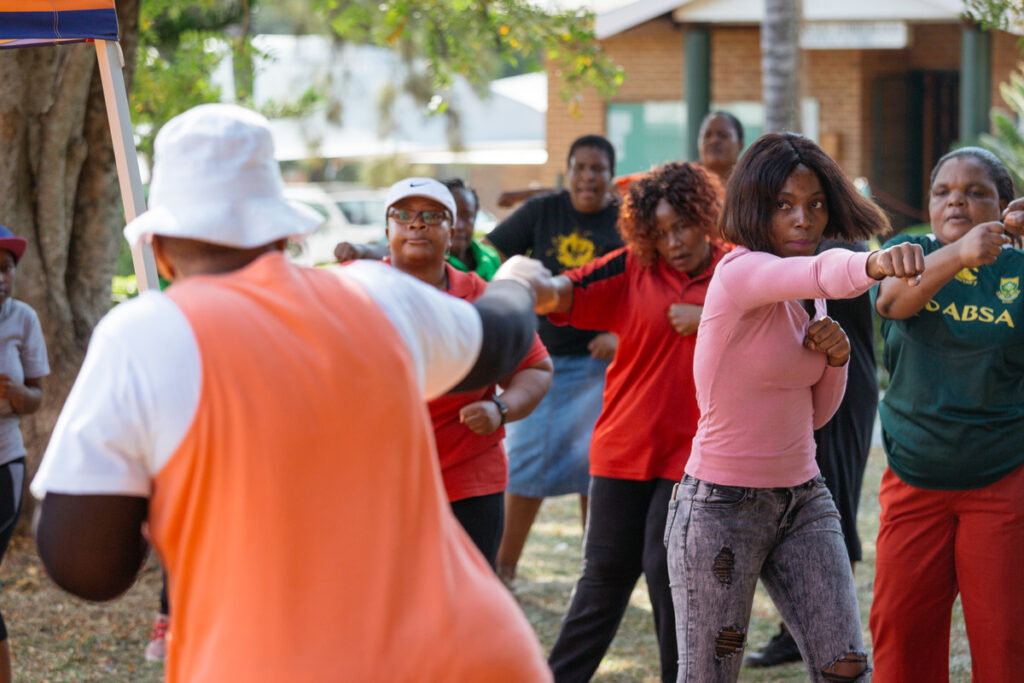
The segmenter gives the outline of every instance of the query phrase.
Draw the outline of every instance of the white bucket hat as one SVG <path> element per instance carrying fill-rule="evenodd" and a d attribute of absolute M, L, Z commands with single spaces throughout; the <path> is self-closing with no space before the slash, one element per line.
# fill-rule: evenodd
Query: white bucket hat
<path fill-rule="evenodd" d="M 325 219 L 310 208 L 285 200 L 279 165 L 274 158 L 272 138 L 267 120 L 260 114 L 239 106 L 226 104 L 206 104 L 190 109 L 167 122 L 156 137 L 154 166 L 149 196 L 149 209 L 127 225 L 123 233 L 131 245 L 152 234 L 199 240 L 239 248 L 260 246 L 290 236 L 307 234 L 317 228 Z"/>
<path fill-rule="evenodd" d="M 435 179 L 422 177 L 410 177 L 396 182 L 389 188 L 386 199 L 386 208 L 388 209 L 394 204 L 402 199 L 409 197 L 421 197 L 437 201 L 450 211 L 453 225 L 457 219 L 457 210 L 454 198 L 448 187 Z"/>

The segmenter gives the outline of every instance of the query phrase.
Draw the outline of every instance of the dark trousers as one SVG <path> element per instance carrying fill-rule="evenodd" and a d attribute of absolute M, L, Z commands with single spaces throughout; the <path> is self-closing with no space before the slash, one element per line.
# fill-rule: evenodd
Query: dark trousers
<path fill-rule="evenodd" d="M 616 633 L 641 572 L 646 576 L 660 652 L 662 680 L 668 683 L 676 681 L 677 657 L 674 611 L 669 583 L 664 535 L 668 504 L 675 481 L 664 479 L 637 481 L 594 476 L 591 481 L 588 516 L 581 577 L 577 583 L 560 632 L 549 658 L 557 682 L 589 681 L 598 667 Z"/>
<path fill-rule="evenodd" d="M 0 466 L 0 561 L 3 556 L 12 537 L 22 507 L 22 496 L 25 473 L 25 458 L 22 457 Z M 6 625 L 0 614 L 0 642 L 7 640 L 8 635 Z"/>
<path fill-rule="evenodd" d="M 504 522 L 504 492 L 472 497 L 450 502 L 452 512 L 491 566 L 495 566 L 497 552 L 502 538 Z"/>

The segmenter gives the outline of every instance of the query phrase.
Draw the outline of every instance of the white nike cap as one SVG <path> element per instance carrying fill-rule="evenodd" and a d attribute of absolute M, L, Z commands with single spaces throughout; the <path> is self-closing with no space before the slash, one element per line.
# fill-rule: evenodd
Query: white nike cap
<path fill-rule="evenodd" d="M 457 218 L 457 210 L 455 200 L 449 189 L 442 183 L 432 178 L 416 177 L 410 177 L 396 182 L 389 188 L 386 200 L 386 210 L 399 200 L 409 197 L 421 197 L 437 201 L 451 212 L 453 226 Z"/>

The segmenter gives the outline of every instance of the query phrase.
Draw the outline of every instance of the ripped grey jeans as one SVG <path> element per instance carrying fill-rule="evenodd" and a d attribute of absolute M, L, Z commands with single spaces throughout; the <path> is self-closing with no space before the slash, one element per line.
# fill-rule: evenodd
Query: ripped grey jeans
<path fill-rule="evenodd" d="M 748 488 L 717 485 L 686 475 L 669 505 L 665 534 L 671 587 L 675 611 L 679 659 L 678 683 L 707 683 L 738 680 L 756 583 L 760 577 L 799 646 L 812 681 L 865 681 L 870 680 L 853 578 L 835 506 L 821 476 L 792 488 Z"/>

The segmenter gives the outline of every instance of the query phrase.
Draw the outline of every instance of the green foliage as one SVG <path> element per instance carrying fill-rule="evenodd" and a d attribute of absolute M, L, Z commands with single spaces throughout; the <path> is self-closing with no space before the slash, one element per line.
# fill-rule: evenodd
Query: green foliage
<path fill-rule="evenodd" d="M 994 134 L 982 134 L 980 143 L 998 156 L 1010 172 L 1018 189 L 1024 189 L 1024 135 L 1018 122 L 1024 120 L 1024 61 L 1018 67 L 1018 71 L 1012 74 L 1008 83 L 1001 84 L 1000 91 L 1004 100 L 1011 109 L 1012 115 L 1000 109 L 993 109 L 991 115 L 995 132 Z"/>
<path fill-rule="evenodd" d="M 211 83 L 210 76 L 217 64 L 228 54 L 230 46 L 223 34 L 224 29 L 240 19 L 239 3 L 220 0 L 200 0 L 186 4 L 168 0 L 142 0 L 140 10 L 138 59 L 131 101 L 133 119 L 139 139 L 138 148 L 141 153 L 151 158 L 154 138 L 162 125 L 172 117 L 196 105 L 220 100 L 220 90 Z"/>
<path fill-rule="evenodd" d="M 1019 32 L 1024 29 L 1024 3 L 1020 0 L 964 0 L 965 8 L 963 15 L 966 19 L 979 23 L 984 29 L 1010 31 L 1012 27 Z M 1024 54 L 1024 35 L 1018 41 L 1018 46 Z"/>
<path fill-rule="evenodd" d="M 283 118 L 300 117 L 322 105 L 326 99 L 324 93 L 315 87 L 310 87 L 296 99 L 291 101 L 279 102 L 272 100 L 267 101 L 261 108 L 261 113 L 268 118 Z"/>
<path fill-rule="evenodd" d="M 318 7 L 326 12 L 333 30 L 345 40 L 393 47 L 411 63 L 413 56 L 423 58 L 428 63 L 425 87 L 436 93 L 450 86 L 454 75 L 461 75 L 481 91 L 494 74 L 507 67 L 520 68 L 527 62 L 536 65 L 539 54 L 554 64 L 554 71 L 561 81 L 561 95 L 566 99 L 576 96 L 585 87 L 593 85 L 601 96 L 611 95 L 623 81 L 623 70 L 606 56 L 593 35 L 594 14 L 585 10 L 547 12 L 523 0 L 388 0 L 377 2 L 361 0 L 316 0 Z"/>
<path fill-rule="evenodd" d="M 623 71 L 605 55 L 593 35 L 593 13 L 583 10 L 548 13 L 522 0 L 386 0 L 380 3 L 363 0 L 293 0 L 277 3 L 263 3 L 263 13 L 257 0 L 196 0 L 185 4 L 172 0 L 142 0 L 140 14 L 139 56 L 132 98 L 132 112 L 139 140 L 138 151 L 151 158 L 154 138 L 162 125 L 177 114 L 199 104 L 221 100 L 221 94 L 209 77 L 219 62 L 230 54 L 242 68 L 236 69 L 236 98 L 242 103 L 251 102 L 251 62 L 268 58 L 254 49 L 246 29 L 250 20 L 262 28 L 279 21 L 287 29 L 316 26 L 317 20 L 299 21 L 304 11 L 315 12 L 321 26 L 329 25 L 339 40 L 369 43 L 394 48 L 409 66 L 400 88 L 424 107 L 448 119 L 449 139 L 459 147 L 459 117 L 444 95 L 455 75 L 462 75 L 481 92 L 496 76 L 536 69 L 543 58 L 553 63 L 563 97 L 577 103 L 580 90 L 593 85 L 601 96 L 611 95 L 623 81 Z M 329 104 L 318 88 L 311 88 L 291 102 L 271 102 L 263 109 L 268 117 L 298 116 Z M 381 101 L 382 124 L 386 129 L 390 103 Z"/>
<path fill-rule="evenodd" d="M 982 24 L 983 28 L 1007 31 L 1014 26 L 1024 26 L 1024 5 L 1018 0 L 964 0 L 965 10 L 965 16 Z"/>
<path fill-rule="evenodd" d="M 429 166 L 410 164 L 404 158 L 397 156 L 392 156 L 368 160 L 359 165 L 358 181 L 362 184 L 369 187 L 387 187 L 403 178 L 418 176 L 431 176 L 431 170 Z"/>
<path fill-rule="evenodd" d="M 154 137 L 164 123 L 177 114 L 197 105 L 221 100 L 221 90 L 211 83 L 211 74 L 220 62 L 231 54 L 235 65 L 235 100 L 243 104 L 252 104 L 252 62 L 270 58 L 255 49 L 245 28 L 250 18 L 249 12 L 257 10 L 257 0 L 201 0 L 185 4 L 170 0 L 143 0 L 141 6 L 138 62 L 132 96 L 133 121 L 137 124 L 138 150 L 151 159 Z M 300 116 L 322 105 L 325 96 L 316 89 L 310 88 L 293 101 L 267 103 L 262 112 L 270 118 Z M 310 7 L 313 0 L 303 0 Z"/>
<path fill-rule="evenodd" d="M 138 148 L 141 153 L 152 159 L 153 143 L 156 133 L 165 122 L 182 111 L 200 104 L 219 101 L 221 91 L 210 82 L 210 75 L 217 64 L 226 55 L 227 47 L 205 32 L 191 30 L 178 36 L 176 46 L 162 50 L 140 39 L 137 67 L 131 100 L 133 117 L 139 137 Z"/>
<path fill-rule="evenodd" d="M 114 276 L 112 280 L 112 303 L 121 303 L 138 295 L 138 289 L 135 275 L 127 276 Z"/>

